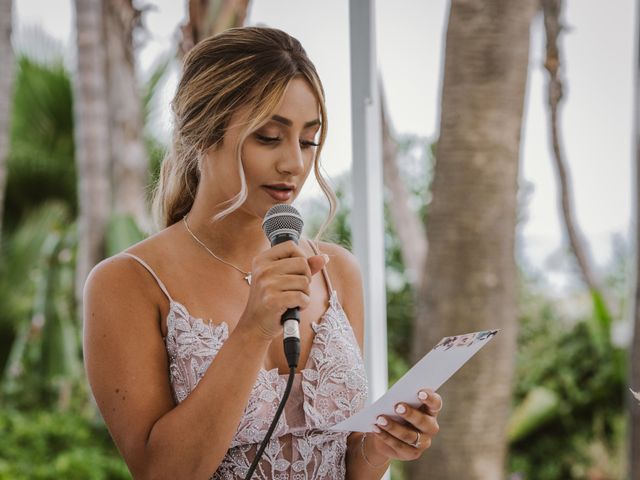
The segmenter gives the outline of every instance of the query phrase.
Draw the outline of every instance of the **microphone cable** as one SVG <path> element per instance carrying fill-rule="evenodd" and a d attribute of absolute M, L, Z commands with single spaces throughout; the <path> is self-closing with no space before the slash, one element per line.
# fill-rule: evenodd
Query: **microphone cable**
<path fill-rule="evenodd" d="M 244 480 L 250 480 L 270 439 L 283 411 L 291 390 L 300 354 L 300 336 L 299 329 L 300 317 L 299 308 L 288 308 L 280 319 L 284 328 L 283 332 L 284 336 L 283 345 L 286 358 L 290 370 L 286 388 L 273 420 L 262 442 L 246 475 Z M 263 229 L 272 246 L 291 240 L 298 244 L 304 223 L 300 214 L 296 208 L 288 204 L 276 204 L 267 211 L 262 224 Z"/>
<path fill-rule="evenodd" d="M 291 390 L 295 375 L 295 370 L 296 366 L 290 366 L 290 371 L 286 387 L 284 393 L 277 410 L 274 418 L 258 450 L 245 478 L 245 480 L 250 480 L 270 439 L 283 411 Z"/>

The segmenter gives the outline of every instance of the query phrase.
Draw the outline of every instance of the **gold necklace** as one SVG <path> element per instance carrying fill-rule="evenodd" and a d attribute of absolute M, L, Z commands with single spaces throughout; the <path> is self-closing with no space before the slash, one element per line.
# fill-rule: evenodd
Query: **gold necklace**
<path fill-rule="evenodd" d="M 245 279 L 249 285 L 251 285 L 252 273 L 250 272 L 246 272 L 229 262 L 219 257 L 208 248 L 191 230 L 187 222 L 187 214 L 183 218 L 183 222 L 188 232 L 195 241 L 199 244 L 212 256 L 219 261 L 233 268 L 243 274 Z"/>

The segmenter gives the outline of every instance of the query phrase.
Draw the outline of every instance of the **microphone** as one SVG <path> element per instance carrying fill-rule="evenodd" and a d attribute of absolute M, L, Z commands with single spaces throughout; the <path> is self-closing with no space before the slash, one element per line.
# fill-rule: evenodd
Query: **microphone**
<path fill-rule="evenodd" d="M 291 240 L 298 244 L 304 223 L 300 214 L 296 208 L 288 204 L 276 204 L 268 210 L 262 223 L 262 228 L 270 242 L 272 247 L 281 243 Z M 300 354 L 300 334 L 299 330 L 300 316 L 299 307 L 287 309 L 281 318 L 281 323 L 284 328 L 284 351 L 288 362 L 289 368 L 296 368 L 297 366 Z"/>

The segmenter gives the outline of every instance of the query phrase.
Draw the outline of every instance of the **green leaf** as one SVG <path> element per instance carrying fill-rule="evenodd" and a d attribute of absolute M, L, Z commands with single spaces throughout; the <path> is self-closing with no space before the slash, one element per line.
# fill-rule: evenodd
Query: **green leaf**
<path fill-rule="evenodd" d="M 107 230 L 107 237 L 106 241 L 107 255 L 112 256 L 124 250 L 134 244 L 144 239 L 145 235 L 137 225 L 132 216 L 128 214 L 113 214 L 110 218 Z"/>
<path fill-rule="evenodd" d="M 554 418 L 559 412 L 559 408 L 560 401 L 557 395 L 551 390 L 544 387 L 536 387 L 529 392 L 523 401 L 514 411 L 507 426 L 508 438 L 511 443 L 516 442 L 525 437 L 532 432 L 538 429 Z"/>

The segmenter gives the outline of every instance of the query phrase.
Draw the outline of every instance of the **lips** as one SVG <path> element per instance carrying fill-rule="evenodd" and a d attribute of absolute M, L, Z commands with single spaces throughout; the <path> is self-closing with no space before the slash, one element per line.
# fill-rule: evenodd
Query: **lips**
<path fill-rule="evenodd" d="M 284 201 L 288 200 L 292 197 L 295 190 L 295 186 L 288 184 L 273 184 L 271 185 L 264 185 L 263 188 L 271 197 L 278 201 Z"/>

